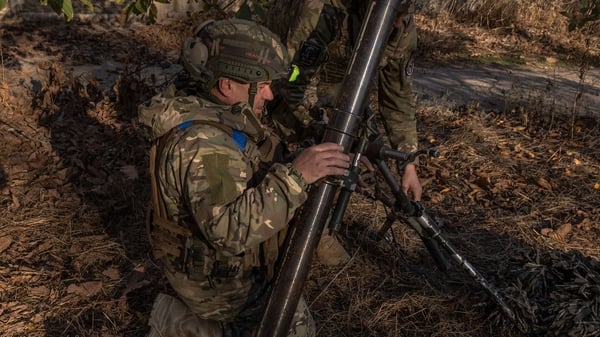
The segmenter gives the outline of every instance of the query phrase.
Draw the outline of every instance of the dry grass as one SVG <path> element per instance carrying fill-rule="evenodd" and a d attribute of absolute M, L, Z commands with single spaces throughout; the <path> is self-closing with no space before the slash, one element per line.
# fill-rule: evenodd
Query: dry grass
<path fill-rule="evenodd" d="M 581 312 L 586 305 L 567 288 L 579 288 L 574 272 L 589 282 L 584 286 L 598 290 L 598 264 L 600 252 L 593 243 L 600 233 L 597 226 L 600 209 L 596 198 L 590 198 L 598 189 L 598 152 L 578 144 L 597 143 L 593 135 L 599 131 L 597 122 L 579 133 L 574 141 L 561 140 L 569 131 L 561 128 L 544 129 L 544 122 L 526 128 L 513 120 L 510 115 L 429 109 L 421 111 L 421 135 L 444 154 L 440 158 L 426 161 L 420 168 L 426 185 L 425 204 L 443 226 L 445 233 L 469 261 L 506 293 L 519 317 L 518 329 L 510 325 L 486 297 L 479 286 L 457 267 L 445 274 L 437 270 L 418 238 L 406 225 L 397 223 L 394 230 L 401 245 L 394 248 L 370 241 L 368 233 L 382 224 L 386 214 L 382 208 L 356 196 L 346 217 L 352 250 L 355 254 L 350 266 L 334 276 L 334 271 L 313 271 L 308 289 L 310 295 L 318 299 L 312 308 L 324 323 L 322 335 L 401 336 L 522 336 L 525 330 L 536 336 L 562 336 L 568 333 L 595 336 L 593 332 L 569 323 L 573 319 L 554 299 L 571 302 L 571 313 Z M 544 228 L 556 228 L 565 223 L 573 223 L 573 230 L 562 238 L 554 239 L 541 233 Z M 324 287 L 324 282 L 334 277 L 336 281 Z M 548 325 L 538 323 L 548 319 L 556 321 Z M 588 300 L 595 304 L 599 298 L 594 295 Z M 548 306 L 535 306 L 536 300 Z M 553 269 L 560 264 L 564 270 Z"/>
<path fill-rule="evenodd" d="M 565 1 L 557 0 L 549 1 L 499 0 L 495 1 L 487 0 L 455 0 L 451 1 L 429 1 L 429 5 L 425 7 L 426 12 L 432 15 L 446 14 L 452 17 L 457 21 L 469 25 L 476 25 L 488 28 L 498 28 L 514 26 L 521 26 L 531 28 L 546 28 L 555 27 L 554 29 L 562 27 L 566 32 L 566 26 L 563 25 L 565 18 L 559 12 L 565 9 Z"/>
<path fill-rule="evenodd" d="M 560 13 L 566 10 L 573 10 L 573 2 L 564 0 L 542 1 L 474 0 L 470 1 L 430 1 L 422 12 L 423 17 L 419 17 L 419 26 L 421 30 L 419 36 L 423 57 L 432 56 L 436 61 L 456 58 L 469 60 L 490 58 L 501 63 L 519 64 L 525 62 L 544 61 L 549 57 L 555 57 L 564 62 L 578 66 L 582 64 L 596 66 L 600 65 L 600 24 L 590 23 L 578 32 L 568 32 L 568 18 Z M 465 25 L 471 29 L 464 30 Z"/>

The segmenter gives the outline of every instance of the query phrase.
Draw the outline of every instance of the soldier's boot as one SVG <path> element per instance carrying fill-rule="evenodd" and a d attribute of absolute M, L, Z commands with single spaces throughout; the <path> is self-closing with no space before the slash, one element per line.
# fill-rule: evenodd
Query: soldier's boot
<path fill-rule="evenodd" d="M 292 324 L 288 333 L 287 337 L 316 337 L 316 332 L 315 323 L 304 299 L 301 295 L 296 310 L 294 314 Z"/>
<path fill-rule="evenodd" d="M 332 266 L 340 265 L 346 263 L 350 260 L 350 256 L 346 250 L 343 246 L 335 236 L 329 234 L 327 229 L 326 229 L 321 237 L 318 245 L 316 249 L 316 255 L 318 260 L 325 265 Z"/>
<path fill-rule="evenodd" d="M 223 337 L 223 331 L 220 323 L 212 320 L 204 320 L 199 318 L 180 300 L 172 296 L 160 293 L 157 297 L 154 302 L 149 322 L 150 331 L 145 337 Z"/>

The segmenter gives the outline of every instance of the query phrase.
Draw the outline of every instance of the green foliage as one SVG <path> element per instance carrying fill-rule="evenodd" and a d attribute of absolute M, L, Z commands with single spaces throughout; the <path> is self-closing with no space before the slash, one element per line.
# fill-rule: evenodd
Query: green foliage
<path fill-rule="evenodd" d="M 88 10 L 93 11 L 94 7 L 91 1 L 89 0 L 80 0 L 82 4 L 83 3 L 88 9 Z"/>
<path fill-rule="evenodd" d="M 133 16 L 139 16 L 146 17 L 148 23 L 155 23 L 157 18 L 158 10 L 155 3 L 163 3 L 168 4 L 171 0 L 131 0 L 131 1 L 122 12 L 120 19 L 121 23 L 124 24 Z M 221 0 L 210 0 L 205 2 L 203 12 L 223 11 L 220 7 Z M 199 1 L 197 0 L 188 0 L 191 1 Z"/>
<path fill-rule="evenodd" d="M 120 17 L 121 24 L 127 23 L 133 16 L 146 17 L 146 22 L 151 24 L 156 22 L 158 11 L 156 3 L 161 3 L 168 4 L 172 0 L 111 0 L 120 4 L 125 1 L 129 2 L 122 11 Z M 203 0 L 204 5 L 199 14 L 206 14 L 208 17 L 221 18 L 227 17 L 226 9 L 234 4 L 233 0 L 226 1 L 220 0 Z M 72 0 L 39 0 L 42 5 L 50 7 L 56 13 L 64 16 L 67 22 L 72 21 L 74 14 Z M 92 12 L 94 8 L 92 1 L 94 0 L 77 0 L 84 4 Z M 8 0 L 0 0 L 0 9 L 5 8 L 8 4 Z M 248 11 L 248 16 L 250 16 L 250 11 L 247 5 L 241 9 Z M 187 0 L 198 2 L 199 0 Z"/>
<path fill-rule="evenodd" d="M 49 6 L 52 10 L 58 14 L 62 14 L 67 21 L 71 21 L 73 17 L 74 11 L 73 13 L 73 8 L 71 0 L 41 0 L 40 2 L 42 5 Z"/>
<path fill-rule="evenodd" d="M 60 15 L 63 15 L 67 22 L 72 21 L 74 15 L 73 6 L 71 0 L 40 0 L 40 4 L 50 7 L 54 12 Z M 94 7 L 90 0 L 80 0 L 91 12 Z M 4 8 L 8 5 L 8 0 L 0 0 L 0 10 Z"/>
<path fill-rule="evenodd" d="M 132 0 L 123 11 L 120 20 L 124 25 L 132 16 L 143 16 L 147 18 L 148 23 L 155 23 L 157 16 L 157 8 L 155 3 L 170 3 L 170 0 Z M 221 19 L 230 16 L 227 14 L 228 8 L 236 3 L 232 0 L 227 1 L 221 0 L 204 0 L 202 9 L 197 13 L 192 13 L 192 15 L 202 14 L 209 18 Z M 249 17 L 257 11 L 256 8 L 253 13 L 246 3 L 239 10 Z M 259 8 L 261 16 L 265 16 L 264 11 L 260 8 Z M 197 2 L 200 0 L 187 0 Z"/>
<path fill-rule="evenodd" d="M 149 23 L 155 23 L 157 15 L 158 10 L 154 2 L 169 3 L 169 0 L 134 0 L 128 4 L 122 12 L 120 19 L 121 23 L 126 23 L 130 19 L 132 15 L 137 16 L 146 16 Z"/>
<path fill-rule="evenodd" d="M 572 9 L 568 11 L 560 12 L 564 15 L 569 19 L 569 23 L 568 27 L 569 31 L 573 31 L 584 27 L 587 23 L 600 20 L 600 0 L 579 0 L 577 5 Z"/>
<path fill-rule="evenodd" d="M 58 14 L 62 14 L 67 21 L 72 21 L 74 13 L 72 4 L 71 0 L 40 0 L 41 5 L 49 6 L 52 10 Z M 80 0 L 91 12 L 94 8 L 92 3 L 88 0 Z"/>

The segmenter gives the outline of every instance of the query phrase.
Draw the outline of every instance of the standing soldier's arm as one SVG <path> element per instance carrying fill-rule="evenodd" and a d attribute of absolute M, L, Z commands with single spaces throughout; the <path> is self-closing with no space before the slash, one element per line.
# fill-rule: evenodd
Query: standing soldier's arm
<path fill-rule="evenodd" d="M 408 152 L 417 151 L 418 143 L 414 100 L 412 88 L 413 57 L 417 47 L 417 35 L 412 6 L 405 10 L 405 14 L 400 13 L 395 22 L 393 30 L 385 50 L 379 75 L 379 86 L 378 94 L 379 108 L 391 146 L 399 151 Z M 417 175 L 415 163 L 407 164 L 402 173 L 402 187 L 404 192 L 408 194 L 415 200 L 419 201 L 422 194 L 422 188 Z"/>
<path fill-rule="evenodd" d="M 286 45 L 289 53 L 292 57 L 292 70 L 290 74 L 289 81 L 280 88 L 283 97 L 290 111 L 299 119 L 303 126 L 307 126 L 311 121 L 308 110 L 317 103 L 317 91 L 316 75 L 328 58 L 328 47 L 331 42 L 338 38 L 344 16 L 337 1 L 317 0 L 304 0 L 297 15 L 291 19 L 290 29 L 287 34 Z"/>
<path fill-rule="evenodd" d="M 379 105 L 391 146 L 398 150 L 408 152 L 416 150 L 418 144 L 416 126 L 414 98 L 412 88 L 413 56 L 417 47 L 417 34 L 413 14 L 405 14 L 398 17 L 385 50 L 379 75 Z"/>

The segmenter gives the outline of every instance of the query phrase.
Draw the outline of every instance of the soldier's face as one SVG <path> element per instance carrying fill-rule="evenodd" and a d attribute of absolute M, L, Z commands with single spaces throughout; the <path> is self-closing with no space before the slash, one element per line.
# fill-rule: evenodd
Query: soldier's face
<path fill-rule="evenodd" d="M 258 118 L 261 118 L 266 103 L 274 98 L 273 93 L 270 86 L 272 81 L 265 81 L 263 82 L 257 82 L 257 92 L 254 98 L 253 107 L 253 111 Z M 232 97 L 234 102 L 249 102 L 249 94 L 250 84 L 239 83 L 235 81 L 231 81 L 232 85 Z"/>
<path fill-rule="evenodd" d="M 273 93 L 271 89 L 271 81 L 267 81 L 263 82 L 257 82 L 257 93 L 254 100 L 253 109 L 254 112 L 258 118 L 261 118 L 266 103 L 274 98 Z"/>

